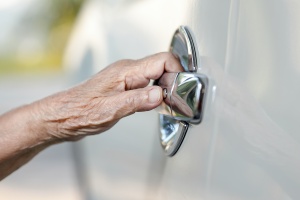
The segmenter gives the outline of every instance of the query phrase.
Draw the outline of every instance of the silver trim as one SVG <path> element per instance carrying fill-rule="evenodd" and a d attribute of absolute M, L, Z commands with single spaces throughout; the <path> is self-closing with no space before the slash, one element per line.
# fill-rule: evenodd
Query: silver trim
<path fill-rule="evenodd" d="M 164 115 L 160 115 L 160 142 L 162 147 L 164 151 L 167 156 L 174 156 L 180 147 L 183 141 L 189 125 L 188 124 L 184 122 L 180 122 L 169 117 Z"/>
<path fill-rule="evenodd" d="M 159 85 L 163 88 L 164 92 L 167 91 L 167 95 L 164 94 L 164 101 L 156 110 L 161 113 L 159 118 L 160 122 L 160 139 L 161 145 L 166 155 L 171 156 L 175 155 L 181 145 L 189 126 L 189 125 L 186 121 L 197 124 L 200 123 L 202 117 L 202 113 L 201 113 L 204 101 L 204 89 L 207 83 L 207 80 L 204 76 L 195 74 L 189 72 L 197 72 L 198 68 L 199 60 L 197 60 L 198 52 L 193 39 L 193 35 L 187 26 L 180 26 L 175 32 L 172 39 L 169 51 L 173 53 L 174 56 L 178 58 L 185 72 L 179 73 L 164 73 L 160 79 L 155 81 L 155 84 Z M 180 108 L 187 108 L 193 111 L 188 115 Z M 190 93 L 187 95 L 181 92 L 182 89 L 186 90 Z M 196 95 L 196 97 L 193 96 L 193 91 Z M 184 104 L 179 105 L 180 103 Z"/>
<path fill-rule="evenodd" d="M 205 91 L 207 87 L 208 83 L 206 76 L 200 74 L 188 72 L 183 72 L 179 73 L 164 73 L 162 77 L 158 80 L 157 84 L 163 88 L 172 88 L 167 98 L 165 98 L 162 104 L 157 109 L 158 112 L 162 114 L 167 115 L 177 120 L 184 121 L 189 123 L 198 124 L 201 122 L 202 118 L 203 109 L 205 101 Z"/>
<path fill-rule="evenodd" d="M 190 72 L 196 72 L 198 68 L 197 57 L 197 53 L 194 40 L 192 35 L 191 32 L 188 27 L 184 26 L 180 26 L 175 32 L 172 39 L 170 48 L 170 52 L 172 52 L 180 61 L 185 71 Z"/>

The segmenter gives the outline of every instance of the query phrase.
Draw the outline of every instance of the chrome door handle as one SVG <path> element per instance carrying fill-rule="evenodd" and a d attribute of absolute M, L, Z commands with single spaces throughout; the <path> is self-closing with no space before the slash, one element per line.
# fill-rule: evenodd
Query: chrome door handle
<path fill-rule="evenodd" d="M 178 73 L 164 73 L 160 79 L 155 83 L 163 88 L 164 94 L 164 100 L 162 104 L 157 108 L 157 111 L 162 114 L 174 118 L 174 119 L 184 121 L 189 123 L 198 124 L 201 122 L 202 116 L 202 110 L 204 106 L 205 94 L 205 90 L 208 82 L 206 76 L 200 74 L 188 72 L 182 72 Z"/>
<path fill-rule="evenodd" d="M 165 73 L 157 80 L 153 83 L 162 87 L 164 94 L 164 99 L 162 104 L 156 109 L 160 114 L 159 118 L 160 122 L 160 139 L 161 145 L 166 155 L 171 156 L 175 155 L 177 151 L 180 147 L 188 130 L 190 123 L 194 124 L 198 124 L 201 122 L 202 118 L 207 87 L 208 85 L 208 80 L 205 75 L 197 74 L 198 64 L 199 63 L 196 44 L 192 34 L 188 27 L 184 26 L 180 26 L 175 32 L 171 42 L 170 51 L 174 56 L 178 58 L 185 72 L 173 73 Z"/>

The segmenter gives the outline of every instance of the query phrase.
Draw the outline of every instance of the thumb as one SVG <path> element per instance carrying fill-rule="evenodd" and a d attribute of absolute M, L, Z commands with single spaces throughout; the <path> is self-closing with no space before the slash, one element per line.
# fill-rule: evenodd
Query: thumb
<path fill-rule="evenodd" d="M 147 87 L 133 90 L 129 90 L 118 94 L 113 96 L 111 100 L 115 106 L 116 110 L 116 115 L 115 117 L 119 119 L 134 113 L 137 112 L 152 110 L 153 109 L 160 105 L 162 101 L 162 89 L 158 86 L 149 86 Z"/>

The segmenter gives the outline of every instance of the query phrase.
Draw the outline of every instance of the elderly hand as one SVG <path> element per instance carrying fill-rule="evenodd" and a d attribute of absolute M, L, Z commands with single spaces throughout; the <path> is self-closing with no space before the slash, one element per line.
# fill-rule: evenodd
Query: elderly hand
<path fill-rule="evenodd" d="M 150 79 L 157 79 L 162 75 L 164 71 L 171 72 L 175 72 L 182 71 L 182 67 L 175 57 L 169 53 L 161 53 L 138 60 L 122 60 L 112 64 L 97 74 L 87 81 L 75 87 L 42 100 L 38 104 L 39 116 L 47 131 L 51 136 L 65 140 L 75 140 L 84 136 L 99 133 L 107 130 L 113 126 L 117 121 L 124 117 L 140 111 L 148 111 L 158 106 L 162 100 L 162 89 L 157 86 L 148 86 Z"/>
<path fill-rule="evenodd" d="M 2 179 L 28 161 L 39 152 L 50 145 L 67 140 L 77 140 L 85 136 L 99 133 L 109 129 L 122 118 L 136 112 L 150 110 L 158 106 L 162 100 L 162 89 L 157 86 L 147 86 L 151 79 L 158 79 L 165 71 L 170 72 L 177 72 L 182 71 L 182 67 L 176 58 L 171 53 L 161 53 L 138 60 L 123 60 L 112 64 L 85 82 L 73 88 L 53 95 L 28 105 L 13 110 L 0 116 L 0 180 Z"/>

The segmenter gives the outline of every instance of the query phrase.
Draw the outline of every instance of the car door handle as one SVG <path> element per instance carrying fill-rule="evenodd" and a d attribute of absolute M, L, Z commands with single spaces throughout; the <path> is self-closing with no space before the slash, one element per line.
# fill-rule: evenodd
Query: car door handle
<path fill-rule="evenodd" d="M 179 149 L 189 128 L 189 124 L 199 124 L 202 119 L 208 84 L 208 78 L 204 75 L 197 73 L 199 60 L 196 43 L 196 41 L 190 29 L 185 26 L 180 26 L 175 32 L 172 39 L 170 47 L 170 51 L 180 62 L 184 72 L 172 73 L 164 73 L 159 79 L 154 82 L 155 85 L 159 85 L 163 89 L 164 99 L 161 105 L 156 110 L 160 113 L 159 118 L 159 134 L 161 145 L 166 155 L 170 156 L 174 156 Z"/>
<path fill-rule="evenodd" d="M 164 73 L 159 80 L 156 81 L 156 84 L 160 86 L 163 89 L 164 97 L 163 103 L 156 110 L 161 114 L 166 115 L 175 119 L 183 121 L 194 124 L 200 124 L 202 117 L 202 110 L 204 106 L 205 95 L 205 91 L 208 83 L 206 76 L 200 74 L 189 72 L 182 72 L 178 73 Z"/>

